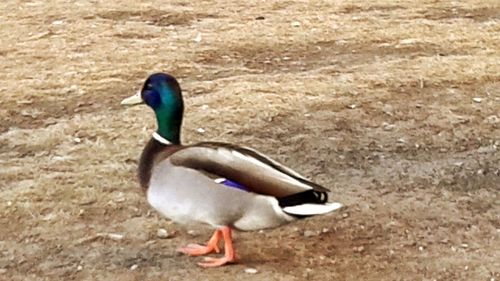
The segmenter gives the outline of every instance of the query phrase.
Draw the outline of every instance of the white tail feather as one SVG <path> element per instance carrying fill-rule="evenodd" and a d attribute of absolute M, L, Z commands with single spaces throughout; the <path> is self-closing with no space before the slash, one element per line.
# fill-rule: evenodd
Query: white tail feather
<path fill-rule="evenodd" d="M 282 209 L 285 213 L 293 215 L 308 216 L 325 214 L 336 210 L 342 207 L 342 204 L 338 203 L 313 204 L 307 203 L 308 204 L 303 204 L 299 205 L 286 207 Z"/>

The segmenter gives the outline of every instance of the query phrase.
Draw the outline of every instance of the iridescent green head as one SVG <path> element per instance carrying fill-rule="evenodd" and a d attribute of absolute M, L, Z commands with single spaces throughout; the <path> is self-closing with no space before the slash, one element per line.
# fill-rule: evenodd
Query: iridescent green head
<path fill-rule="evenodd" d="M 123 105 L 132 105 L 144 103 L 146 104 L 154 110 L 156 116 L 158 127 L 157 133 L 164 138 L 174 144 L 180 144 L 180 132 L 182 121 L 184 108 L 181 90 L 178 82 L 173 76 L 163 73 L 156 73 L 149 76 L 145 82 L 140 92 L 135 95 L 125 99 L 120 103 Z"/>

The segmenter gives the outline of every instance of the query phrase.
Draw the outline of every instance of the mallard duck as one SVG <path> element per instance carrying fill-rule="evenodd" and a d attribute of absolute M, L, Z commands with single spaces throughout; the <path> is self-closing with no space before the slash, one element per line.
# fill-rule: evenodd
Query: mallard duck
<path fill-rule="evenodd" d="M 148 77 L 142 88 L 137 94 L 123 100 L 121 105 L 131 105 L 144 103 L 154 110 L 158 127 L 144 149 L 141 156 L 138 171 L 139 182 L 147 197 L 149 204 L 160 213 L 173 221 L 186 224 L 195 223 L 208 224 L 216 229 L 206 245 L 190 244 L 177 250 L 192 257 L 204 255 L 214 252 L 219 253 L 219 241 L 223 238 L 225 251 L 224 256 L 218 258 L 208 257 L 198 264 L 203 267 L 214 267 L 237 261 L 232 242 L 232 229 L 247 231 L 276 227 L 306 217 L 328 213 L 341 207 L 340 203 L 328 203 L 327 189 L 310 181 L 291 169 L 252 149 L 231 144 L 216 142 L 203 142 L 192 145 L 181 145 L 180 132 L 184 109 L 183 100 L 179 83 L 172 75 L 157 73 Z"/>

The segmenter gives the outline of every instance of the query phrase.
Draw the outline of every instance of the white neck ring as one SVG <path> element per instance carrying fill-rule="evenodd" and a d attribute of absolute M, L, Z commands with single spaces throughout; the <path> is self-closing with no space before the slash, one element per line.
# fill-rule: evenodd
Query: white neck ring
<path fill-rule="evenodd" d="M 156 132 L 154 132 L 152 136 L 154 139 L 161 143 L 165 145 L 168 145 L 173 144 L 171 142 L 166 139 Z"/>

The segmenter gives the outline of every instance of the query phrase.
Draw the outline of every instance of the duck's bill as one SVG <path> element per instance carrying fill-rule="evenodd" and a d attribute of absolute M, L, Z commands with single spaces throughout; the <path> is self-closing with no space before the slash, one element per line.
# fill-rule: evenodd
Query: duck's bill
<path fill-rule="evenodd" d="M 141 93 L 139 90 L 137 93 L 121 101 L 121 105 L 134 105 L 143 103 L 142 96 L 141 98 Z"/>

